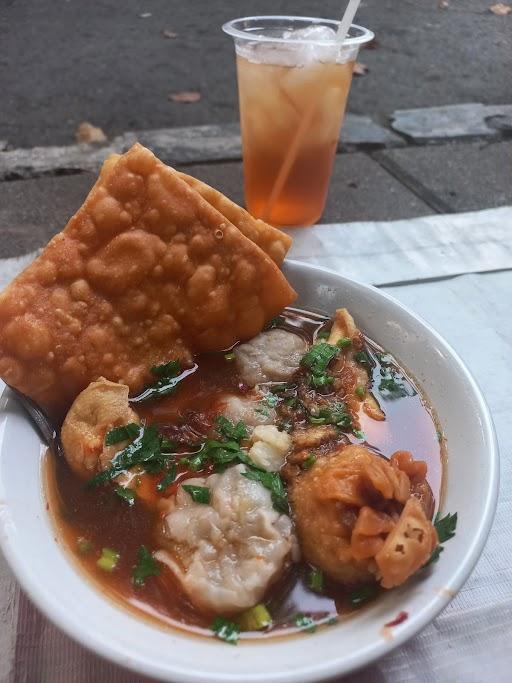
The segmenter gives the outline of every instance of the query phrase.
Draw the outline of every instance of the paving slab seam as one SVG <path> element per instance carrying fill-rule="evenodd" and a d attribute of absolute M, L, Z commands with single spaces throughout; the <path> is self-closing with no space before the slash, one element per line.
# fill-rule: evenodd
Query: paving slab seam
<path fill-rule="evenodd" d="M 430 190 L 414 176 L 405 170 L 397 163 L 393 160 L 383 156 L 380 152 L 370 153 L 370 157 L 380 165 L 385 170 L 430 207 L 438 213 L 456 213 L 454 208 Z"/>

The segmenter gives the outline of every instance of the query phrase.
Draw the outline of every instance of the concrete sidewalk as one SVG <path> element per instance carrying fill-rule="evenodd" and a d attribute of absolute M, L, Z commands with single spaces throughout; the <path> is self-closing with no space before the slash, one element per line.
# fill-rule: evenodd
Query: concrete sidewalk
<path fill-rule="evenodd" d="M 336 157 L 328 201 L 321 223 L 406 219 L 436 213 L 450 213 L 512 205 L 512 170 L 511 107 L 491 107 L 487 109 L 476 104 L 459 106 L 394 112 L 395 130 L 381 126 L 367 117 L 348 116 L 341 134 L 339 152 Z M 220 190 L 235 201 L 243 204 L 241 149 L 239 131 L 235 124 L 125 133 L 104 146 L 86 145 L 9 150 L 0 153 L 0 257 L 19 256 L 42 246 L 63 227 L 82 202 L 93 183 L 104 158 L 114 151 L 123 152 L 137 140 L 148 146 L 165 161 L 194 175 Z"/>

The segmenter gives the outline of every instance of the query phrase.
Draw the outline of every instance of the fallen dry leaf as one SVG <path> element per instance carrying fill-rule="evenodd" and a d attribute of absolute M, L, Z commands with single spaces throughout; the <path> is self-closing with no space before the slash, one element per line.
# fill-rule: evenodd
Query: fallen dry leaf
<path fill-rule="evenodd" d="M 107 141 L 107 137 L 101 128 L 95 126 L 88 122 L 82 122 L 78 127 L 75 133 L 75 136 L 77 143 L 98 143 Z"/>
<path fill-rule="evenodd" d="M 369 70 L 368 66 L 362 63 L 356 62 L 354 64 L 353 70 L 353 74 L 357 76 L 363 76 L 367 74 Z"/>
<path fill-rule="evenodd" d="M 168 99 L 174 102 L 181 103 L 193 103 L 199 101 L 201 98 L 201 93 L 197 91 L 180 91 L 182 92 L 171 93 L 168 95 Z"/>
<path fill-rule="evenodd" d="M 505 16 L 512 12 L 512 6 L 502 3 L 498 3 L 489 7 L 489 11 L 496 15 Z"/>
<path fill-rule="evenodd" d="M 169 39 L 173 39 L 178 37 L 178 33 L 175 32 L 167 29 L 165 29 L 161 31 L 162 36 L 165 38 Z"/>

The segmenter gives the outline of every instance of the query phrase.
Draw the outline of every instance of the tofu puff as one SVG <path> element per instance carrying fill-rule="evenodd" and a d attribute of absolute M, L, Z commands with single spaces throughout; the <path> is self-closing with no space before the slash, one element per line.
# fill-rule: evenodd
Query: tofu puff
<path fill-rule="evenodd" d="M 361 446 L 351 445 L 338 448 L 317 461 L 311 469 L 297 476 L 291 484 L 289 491 L 297 533 L 304 559 L 322 570 L 334 581 L 349 585 L 377 579 L 384 588 L 391 588 L 404 582 L 427 562 L 438 542 L 436 530 L 426 515 L 423 505 L 412 491 L 425 483 L 426 463 L 413 461 L 409 453 L 397 452 L 389 462 Z"/>

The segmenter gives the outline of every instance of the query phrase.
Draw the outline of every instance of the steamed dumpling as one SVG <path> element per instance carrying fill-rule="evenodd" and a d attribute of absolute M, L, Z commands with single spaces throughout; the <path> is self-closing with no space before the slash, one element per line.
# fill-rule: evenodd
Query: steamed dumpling
<path fill-rule="evenodd" d="M 224 397 L 220 406 L 220 412 L 234 423 L 241 421 L 249 428 L 261 425 L 266 425 L 273 424 L 276 419 L 276 410 L 263 402 L 264 396 L 256 392 L 253 392 L 245 396 L 228 395 Z"/>
<path fill-rule="evenodd" d="M 306 341 L 298 335 L 281 329 L 272 329 L 261 333 L 249 341 L 236 347 L 234 351 L 238 370 L 244 382 L 251 387 L 260 383 L 272 381 L 285 381 L 291 378 L 299 368 L 300 362 L 308 347 Z"/>
<path fill-rule="evenodd" d="M 213 474 L 205 478 L 188 479 L 185 484 L 207 487 L 210 491 L 210 504 L 195 503 L 189 494 L 180 486 L 175 497 L 169 501 L 170 507 L 164 518 L 165 550 L 158 551 L 154 556 L 172 570 L 192 603 L 202 611 L 225 614 L 235 613 L 247 609 L 260 601 L 268 588 L 281 574 L 292 548 L 292 525 L 288 516 L 280 514 L 273 508 L 269 491 L 259 483 L 243 476 L 245 465 L 237 465 L 220 474 Z"/>

